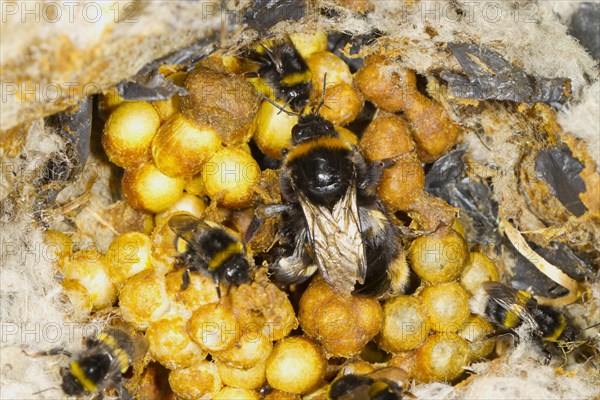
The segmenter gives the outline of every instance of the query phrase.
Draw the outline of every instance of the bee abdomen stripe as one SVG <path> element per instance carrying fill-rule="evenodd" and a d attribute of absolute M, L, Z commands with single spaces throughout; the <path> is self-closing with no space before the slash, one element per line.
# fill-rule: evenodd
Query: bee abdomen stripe
<path fill-rule="evenodd" d="M 187 241 L 178 236 L 176 239 L 175 246 L 177 252 L 181 253 L 185 253 L 189 247 L 189 245 Z"/>
<path fill-rule="evenodd" d="M 239 242 L 234 242 L 229 244 L 226 248 L 218 252 L 213 256 L 208 264 L 208 270 L 215 270 L 221 267 L 221 265 L 231 257 L 231 256 L 243 253 L 243 245 Z"/>
<path fill-rule="evenodd" d="M 547 341 L 558 341 L 559 339 L 566 327 L 566 320 L 562 314 L 560 314 L 558 320 L 559 323 L 555 328 L 550 335 L 544 337 L 543 339 Z"/>
<path fill-rule="evenodd" d="M 388 390 L 389 386 L 387 383 L 380 381 L 375 381 L 370 385 L 369 390 L 369 398 L 373 398 L 380 393 L 386 390 Z"/>
<path fill-rule="evenodd" d="M 510 328 L 514 328 L 518 326 L 521 320 L 521 317 L 524 311 L 526 306 L 532 297 L 529 293 L 519 290 L 515 297 L 515 303 L 511 305 L 510 310 L 507 310 L 503 323 L 504 326 Z"/>
<path fill-rule="evenodd" d="M 117 359 L 119 363 L 121 373 L 126 372 L 129 367 L 129 357 L 126 351 L 123 350 L 116 339 L 112 336 L 106 333 L 103 333 L 99 335 L 98 339 L 107 345 L 111 350 Z"/>
<path fill-rule="evenodd" d="M 511 306 L 511 310 L 507 310 L 505 316 L 503 323 L 504 326 L 508 328 L 514 328 L 519 325 L 520 320 L 519 315 L 520 315 L 522 311 L 522 307 L 520 305 L 514 304 Z"/>
<path fill-rule="evenodd" d="M 70 364 L 70 371 L 71 373 L 83 387 L 83 388 L 89 392 L 95 392 L 97 387 L 95 383 L 87 377 L 77 361 L 72 361 Z"/>

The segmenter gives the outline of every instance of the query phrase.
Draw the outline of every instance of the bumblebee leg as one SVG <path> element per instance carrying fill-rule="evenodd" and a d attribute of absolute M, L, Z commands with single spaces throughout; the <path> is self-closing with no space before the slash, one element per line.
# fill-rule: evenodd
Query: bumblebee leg
<path fill-rule="evenodd" d="M 358 188 L 366 190 L 376 188 L 385 170 L 391 167 L 395 164 L 396 160 L 393 158 L 386 158 L 388 159 L 377 160 L 368 165 L 366 170 L 366 174 L 363 180 L 360 183 Z"/>
<path fill-rule="evenodd" d="M 552 352 L 548 349 L 546 345 L 543 345 L 542 348 L 542 352 L 544 355 L 544 357 L 542 361 L 543 365 L 548 366 L 550 363 L 552 359 Z"/>
<path fill-rule="evenodd" d="M 260 77 L 258 73 L 256 72 L 250 71 L 246 71 L 241 74 L 241 77 L 246 79 L 251 78 L 258 78 Z"/>
<path fill-rule="evenodd" d="M 122 383 L 119 383 L 116 389 L 117 389 L 119 399 L 124 400 L 133 400 L 133 398 L 132 396 L 127 389 L 125 389 Z"/>
<path fill-rule="evenodd" d="M 257 207 L 255 214 L 244 236 L 244 241 L 249 242 L 260 229 L 265 219 L 274 217 L 285 213 L 290 211 L 294 206 L 290 204 L 272 204 L 268 205 Z"/>
<path fill-rule="evenodd" d="M 220 280 L 217 275 L 214 279 L 216 287 L 217 293 L 219 300 L 221 299 L 220 281 Z"/>
<path fill-rule="evenodd" d="M 72 357 L 72 353 L 68 351 L 63 348 L 54 348 L 47 351 L 32 353 L 28 353 L 24 350 L 22 350 L 23 353 L 30 357 L 55 356 L 54 355 L 60 354 L 64 355 L 68 357 Z"/>
<path fill-rule="evenodd" d="M 189 268 L 186 268 L 182 276 L 182 282 L 181 289 L 182 291 L 187 289 L 189 287 L 190 283 Z"/>

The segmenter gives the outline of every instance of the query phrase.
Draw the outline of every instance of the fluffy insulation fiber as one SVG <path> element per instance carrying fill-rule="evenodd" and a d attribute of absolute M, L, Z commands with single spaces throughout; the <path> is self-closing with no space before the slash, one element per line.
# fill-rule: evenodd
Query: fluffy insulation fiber
<path fill-rule="evenodd" d="M 564 22 L 578 2 L 514 1 L 398 1 L 374 0 L 375 10 L 366 17 L 358 17 L 334 2 L 321 2 L 339 11 L 334 19 L 308 14 L 306 23 L 353 34 L 367 33 L 375 26 L 384 33 L 381 42 L 388 53 L 399 56 L 403 65 L 425 75 L 444 69 L 460 72 L 460 66 L 445 48 L 446 43 L 472 42 L 492 49 L 530 74 L 547 78 L 564 77 L 572 81 L 573 97 L 570 104 L 558 111 L 558 121 L 566 132 L 585 141 L 590 157 L 600 164 L 600 86 L 597 63 L 568 33 Z M 59 367 L 66 362 L 62 357 L 32 357 L 33 353 L 59 347 L 75 350 L 81 347 L 82 338 L 104 325 L 106 317 L 90 323 L 80 323 L 72 318 L 68 303 L 64 301 L 60 286 L 54 279 L 54 269 L 44 247 L 43 231 L 31 215 L 35 188 L 27 181 L 45 161 L 61 152 L 64 145 L 60 136 L 44 133 L 42 120 L 30 120 L 25 109 L 11 103 L 9 112 L 13 122 L 32 122 L 22 136 L 28 138 L 13 155 L 2 145 L 2 181 L 0 185 L 0 201 L 12 197 L 13 201 L 4 201 L 0 216 L 0 298 L 1 304 L 0 399 L 61 398 Z M 557 365 L 544 366 L 539 363 L 540 353 L 529 342 L 522 342 L 508 354 L 492 362 L 471 365 L 473 375 L 458 386 L 437 383 L 413 387 L 410 392 L 418 398 L 435 399 L 526 399 L 537 398 L 590 399 L 600 397 L 600 377 L 581 370 L 577 364 L 565 370 Z M 180 25 L 178 13 L 188 13 L 193 4 L 203 8 L 207 2 L 174 1 L 169 9 L 169 21 L 148 9 L 142 15 L 152 37 L 172 34 L 171 30 Z M 110 65 L 124 65 L 116 75 L 101 74 L 101 87 L 105 88 L 134 73 L 141 66 L 134 63 L 130 52 L 118 51 L 113 54 Z M 134 42 L 137 47 L 147 45 L 154 58 L 186 44 L 207 34 L 197 27 L 186 31 L 185 40 L 162 43 L 158 40 Z M 76 37 L 70 25 L 56 24 L 44 26 L 44 37 Z M 104 238 L 93 238 L 94 229 L 89 228 L 89 236 L 82 239 L 108 244 L 115 233 L 102 231 Z M 86 63 L 70 60 L 68 72 L 85 76 Z M 90 204 L 107 204 L 102 191 L 95 187 Z M 12 24 L 12 35 L 24 34 L 30 27 L 26 24 Z M 35 117 L 60 110 L 53 106 L 36 108 Z M 279 31 L 299 29 L 290 22 L 276 26 Z M 591 302 L 597 305 L 600 292 L 596 281 Z M 121 35 L 118 26 L 128 21 L 110 21 L 110 27 Z M 8 71 L 9 76 L 18 76 L 18 62 L 13 60 L 13 69 Z M 37 59 L 47 69 L 46 59 L 35 52 Z M 99 176 L 98 181 L 108 186 L 108 176 Z M 98 35 L 99 40 L 112 40 L 111 34 Z M 477 140 L 467 140 L 467 146 L 481 146 Z M 1 135 L 3 142 L 12 138 L 5 130 Z M 36 76 L 37 71 L 30 76 L 42 81 L 48 77 Z M 150 25 L 154 17 L 161 22 L 155 26 Z M 199 17 L 194 23 L 209 25 Z M 58 72 L 48 75 L 67 79 Z M 12 65 L 3 64 L 3 81 L 6 68 Z M 46 45 L 51 51 L 53 44 L 50 40 Z M 588 312 L 584 306 L 580 313 Z"/>

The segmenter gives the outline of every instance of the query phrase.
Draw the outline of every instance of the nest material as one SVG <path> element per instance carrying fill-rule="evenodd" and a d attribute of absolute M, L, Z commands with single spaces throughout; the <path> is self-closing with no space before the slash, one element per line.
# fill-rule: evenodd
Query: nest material
<path fill-rule="evenodd" d="M 476 178 L 493 180 L 494 197 L 501 207 L 503 217 L 512 219 L 521 231 L 529 231 L 528 238 L 543 245 L 556 240 L 592 254 L 600 253 L 597 197 L 598 184 L 600 99 L 597 63 L 571 37 L 548 3 L 536 2 L 501 2 L 426 1 L 420 2 L 375 2 L 375 10 L 366 17 L 355 14 L 331 1 L 321 4 L 337 11 L 335 19 L 308 14 L 308 27 L 319 26 L 356 35 L 367 34 L 375 25 L 383 34 L 375 46 L 364 48 L 365 53 L 377 51 L 398 59 L 397 68 L 410 68 L 426 76 L 441 70 L 460 72 L 460 66 L 445 48 L 446 43 L 468 42 L 491 48 L 530 74 L 547 78 L 568 77 L 573 85 L 573 102 L 558 112 L 555 124 L 554 110 L 543 109 L 519 111 L 514 106 L 490 101 L 474 109 L 448 101 L 442 87 L 429 91 L 442 103 L 451 117 L 465 127 L 464 141 L 470 160 L 478 165 Z M 93 32 L 81 35 L 86 25 L 79 20 L 76 27 L 45 23 L 33 30 L 29 24 L 15 23 L 2 29 L 17 39 L 9 49 L 2 45 L 3 81 L 64 82 L 76 75 L 80 83 L 97 82 L 103 90 L 138 71 L 144 64 L 206 35 L 209 27 L 217 23 L 197 24 L 203 9 L 194 2 L 178 2 L 171 5 L 152 3 L 142 6 L 139 24 L 126 25 L 126 21 L 106 21 Z M 3 336 L 1 384 L 3 398 L 31 398 L 33 392 L 51 387 L 58 389 L 35 395 L 40 398 L 60 397 L 58 369 L 42 360 L 25 357 L 20 348 L 43 350 L 62 345 L 75 346 L 86 332 L 68 336 L 69 305 L 64 302 L 50 260 L 41 257 L 44 245 L 42 231 L 32 220 L 32 202 L 37 189 L 25 175 L 10 174 L 3 180 L 0 194 L 3 200 L 13 195 L 13 202 L 3 202 L 2 236 L 2 322 L 16 328 L 15 334 Z M 458 387 L 434 383 L 413 388 L 412 394 L 428 398 L 526 398 L 535 397 L 590 398 L 598 395 L 599 377 L 585 373 L 535 365 L 524 352 L 528 344 L 523 342 L 512 355 L 490 363 L 472 366 L 475 375 Z M 139 214 L 123 204 L 112 205 L 113 172 L 104 158 L 94 153 L 87 163 L 94 173 L 86 175 L 59 197 L 59 206 L 71 206 L 65 216 L 63 207 L 50 216 L 51 227 L 78 233 L 79 246 L 92 242 L 104 251 L 116 234 L 139 228 Z M 2 133 L 2 157 L 31 174 L 65 149 L 64 139 L 46 131 L 39 117 L 62 110 L 78 98 L 57 102 L 38 104 L 24 112 L 31 104 L 16 101 L 3 105 L 2 129 L 15 128 Z M 524 193 L 520 189 L 520 167 L 532 178 L 531 163 L 523 165 L 525 155 L 559 142 L 567 144 L 584 165 L 587 194 L 580 195 L 589 212 L 578 218 L 564 212 L 548 187 L 541 188 L 546 202 L 532 197 L 536 188 Z M 600 281 L 591 280 L 588 300 L 571 308 L 577 326 L 593 323 L 600 303 Z M 42 328 L 55 324 L 62 328 L 59 340 L 51 341 L 42 335 Z M 281 33 L 305 28 L 285 21 L 274 28 Z M 110 219 L 119 207 L 132 215 L 132 219 Z M 24 331 L 38 329 L 38 335 L 24 335 Z M 530 115 L 545 116 L 547 120 L 532 120 Z M 33 44 L 29 57 L 24 57 L 25 50 Z M 86 192 L 86 201 L 74 202 Z M 544 207 L 550 207 L 551 215 L 545 213 Z"/>

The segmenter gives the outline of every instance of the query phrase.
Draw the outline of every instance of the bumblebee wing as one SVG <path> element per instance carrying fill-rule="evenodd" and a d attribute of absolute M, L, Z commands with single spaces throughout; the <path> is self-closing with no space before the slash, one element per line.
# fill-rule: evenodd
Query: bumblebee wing
<path fill-rule="evenodd" d="M 400 368 L 394 367 L 383 367 L 372 372 L 367 375 L 374 380 L 379 380 L 384 379 L 394 383 L 400 387 L 407 387 L 410 381 L 408 373 L 404 370 Z"/>
<path fill-rule="evenodd" d="M 525 324 L 535 331 L 539 331 L 539 326 L 535 319 L 526 306 L 529 301 L 533 301 L 530 295 L 525 292 L 517 290 L 497 282 L 485 282 L 481 285 L 489 297 L 488 301 L 493 302 L 505 310 L 516 316 Z"/>
<path fill-rule="evenodd" d="M 273 41 L 275 40 L 268 40 L 261 42 L 260 45 L 265 53 L 262 56 L 262 62 L 266 62 L 274 67 L 279 73 L 283 73 L 283 61 L 279 50 L 283 40 Z"/>
<path fill-rule="evenodd" d="M 349 294 L 353 291 L 356 282 L 363 284 L 366 273 L 366 264 L 364 247 L 361 232 L 356 197 L 356 183 L 354 179 L 352 184 L 344 196 L 336 203 L 331 211 L 325 207 L 312 204 L 299 190 L 297 194 L 307 223 L 307 231 L 309 240 L 313 247 L 315 260 L 325 280 L 338 292 Z"/>
<path fill-rule="evenodd" d="M 211 228 L 208 224 L 196 217 L 188 213 L 179 213 L 181 214 L 176 214 L 171 217 L 168 222 L 170 227 L 175 233 L 179 237 L 186 241 L 191 246 L 196 250 L 200 251 L 199 245 L 194 238 L 199 230 L 207 230 Z"/>
<path fill-rule="evenodd" d="M 400 385 L 386 377 L 374 378 L 370 375 L 359 375 L 349 374 L 335 379 L 330 386 L 328 395 L 331 400 L 361 400 L 368 399 L 403 400 L 403 391 Z"/>
<path fill-rule="evenodd" d="M 121 322 L 104 330 L 98 337 L 98 341 L 109 347 L 114 357 L 111 364 L 111 374 L 118 377 L 125 372 L 131 367 L 135 369 L 140 367 L 148 350 L 148 343 L 144 336 L 125 323 Z"/>

